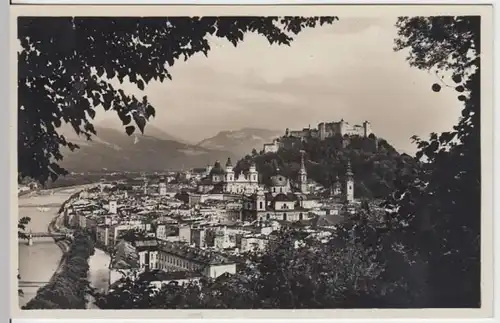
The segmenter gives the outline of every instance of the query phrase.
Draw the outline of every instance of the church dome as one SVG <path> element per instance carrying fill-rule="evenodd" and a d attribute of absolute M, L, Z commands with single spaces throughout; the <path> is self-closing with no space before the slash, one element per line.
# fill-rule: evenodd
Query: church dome
<path fill-rule="evenodd" d="M 210 175 L 220 175 L 224 174 L 224 170 L 223 170 L 219 161 L 216 161 L 213 168 L 212 169 L 210 173 Z"/>
<path fill-rule="evenodd" d="M 231 160 L 230 156 L 227 160 L 226 165 L 226 167 L 232 167 L 233 166 Z"/>
<path fill-rule="evenodd" d="M 286 186 L 287 184 L 287 179 L 285 176 L 281 175 L 274 175 L 276 176 L 272 176 L 271 179 L 272 186 Z"/>

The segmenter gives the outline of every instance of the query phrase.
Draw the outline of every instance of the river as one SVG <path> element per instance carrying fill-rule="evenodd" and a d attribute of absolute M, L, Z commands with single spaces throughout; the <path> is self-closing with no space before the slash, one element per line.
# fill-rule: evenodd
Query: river
<path fill-rule="evenodd" d="M 44 283 L 48 282 L 57 268 L 62 257 L 62 250 L 57 246 L 52 238 L 43 238 L 41 239 L 35 239 L 33 246 L 28 246 L 27 241 L 22 240 L 18 242 L 19 262 L 19 273 L 21 277 L 21 283 L 19 288 L 23 289 L 24 296 L 19 296 L 19 307 L 23 306 L 36 295 L 38 288 L 42 287 Z M 61 205 L 73 194 L 84 187 L 80 187 L 62 188 L 32 193 L 19 197 L 19 201 L 18 208 L 19 218 L 26 217 L 30 217 L 31 221 L 27 226 L 27 232 L 46 232 L 49 225 L 52 220 L 56 215 Z M 89 275 L 89 280 L 92 286 L 101 289 L 106 289 L 107 284 L 109 256 L 97 249 L 95 255 L 89 259 L 90 270 Z"/>

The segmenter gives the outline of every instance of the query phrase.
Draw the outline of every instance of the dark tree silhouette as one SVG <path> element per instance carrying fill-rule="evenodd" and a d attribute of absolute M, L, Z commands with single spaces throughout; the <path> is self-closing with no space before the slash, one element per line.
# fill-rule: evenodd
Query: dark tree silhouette
<path fill-rule="evenodd" d="M 192 282 L 181 285 L 173 283 L 166 285 L 159 291 L 152 291 L 147 283 L 131 280 L 125 277 L 109 294 L 95 293 L 96 305 L 103 309 L 121 309 L 142 308 L 164 309 L 168 308 L 229 309 L 266 309 L 321 308 L 372 307 L 375 301 L 382 301 L 378 291 L 381 286 L 381 281 L 377 279 L 386 265 L 375 261 L 372 250 L 374 246 L 364 246 L 358 241 L 351 239 L 340 239 L 334 238 L 325 243 L 319 240 L 308 237 L 309 234 L 293 229 L 279 231 L 275 241 L 271 242 L 264 254 L 256 253 L 248 256 L 248 264 L 235 275 L 224 275 L 216 279 L 205 278 L 199 283 Z M 397 282 L 383 282 L 385 289 L 396 288 Z"/>
<path fill-rule="evenodd" d="M 87 235 L 81 232 L 75 232 L 74 236 L 74 240 L 68 252 L 65 256 L 65 263 L 61 272 L 55 274 L 49 283 L 38 290 L 36 296 L 25 305 L 22 309 L 85 309 L 87 304 L 86 297 L 90 291 L 90 287 L 87 279 L 89 267 L 88 262 L 89 257 L 93 255 L 95 251 L 93 242 Z"/>
<path fill-rule="evenodd" d="M 89 17 L 19 17 L 18 22 L 18 38 L 22 48 L 18 56 L 18 178 L 31 177 L 43 183 L 50 178 L 54 180 L 60 175 L 68 173 L 57 164 L 63 157 L 60 150 L 61 146 L 75 150 L 77 146 L 67 141 L 57 130 L 64 123 L 69 123 L 76 133 L 89 139 L 96 134 L 92 121 L 96 114 L 95 108 L 99 106 L 115 111 L 125 127 L 126 133 L 130 135 L 138 128 L 143 131 L 147 121 L 156 114 L 147 97 L 136 98 L 112 86 L 109 80 L 115 78 L 122 82 L 126 78 L 142 90 L 152 80 L 163 81 L 167 78 L 172 79 L 168 69 L 179 59 L 187 59 L 199 52 L 207 55 L 210 49 L 208 35 L 228 39 L 235 46 L 243 40 L 245 32 L 253 32 L 264 36 L 271 44 L 290 45 L 294 36 L 304 29 L 336 21 L 336 17 L 167 17 L 121 17 L 117 18 Z"/>
<path fill-rule="evenodd" d="M 401 174 L 398 190 L 387 204 L 400 207 L 397 216 L 401 232 L 406 232 L 406 243 L 426 257 L 429 264 L 429 284 L 432 289 L 431 306 L 442 307 L 480 307 L 480 230 L 481 202 L 480 129 L 480 29 L 481 18 L 477 16 L 464 16 L 460 17 L 401 17 L 396 24 L 400 34 L 396 42 L 396 50 L 409 49 L 408 62 L 419 69 L 434 70 L 443 82 L 432 86 L 432 91 L 439 91 L 443 86 L 452 87 L 457 91 L 457 99 L 464 103 L 460 120 L 451 131 L 438 134 L 432 133 L 427 141 L 414 137 L 419 149 L 416 157 L 426 159 L 426 163 L 413 174 Z M 450 81 L 443 75 L 445 71 L 453 73 Z"/>

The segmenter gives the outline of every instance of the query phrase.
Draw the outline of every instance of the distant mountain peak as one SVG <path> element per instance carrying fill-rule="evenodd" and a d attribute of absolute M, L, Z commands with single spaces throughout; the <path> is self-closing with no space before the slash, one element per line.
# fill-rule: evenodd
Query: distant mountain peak
<path fill-rule="evenodd" d="M 203 140 L 198 143 L 197 146 L 209 149 L 217 149 L 230 151 L 239 156 L 242 156 L 254 149 L 260 151 L 265 143 L 269 142 L 278 137 L 282 134 L 282 131 L 272 130 L 260 128 L 247 127 L 237 130 L 222 130 L 214 136 Z"/>
<path fill-rule="evenodd" d="M 176 170 L 186 167 L 204 167 L 218 159 L 237 158 L 231 152 L 219 150 L 213 150 L 183 143 L 169 139 L 161 139 L 149 133 L 144 134 L 138 133 L 128 136 L 123 129 L 111 129 L 113 128 L 96 127 L 97 136 L 88 141 L 80 137 L 76 137 L 80 149 L 73 152 L 66 148 L 63 152 L 64 158 L 60 165 L 69 171 L 78 172 L 98 171 L 106 169 L 114 171 L 143 171 L 148 172 L 172 170 Z"/>
<path fill-rule="evenodd" d="M 169 133 L 150 123 L 147 123 L 144 129 L 143 135 L 137 128 L 135 135 L 139 136 L 149 136 L 157 138 L 157 139 L 174 141 L 186 144 L 190 144 L 189 142 L 183 139 Z M 96 126 L 96 128 L 100 128 L 111 129 L 125 132 L 125 127 L 121 123 L 117 121 L 117 117 L 112 119 L 106 120 L 99 122 Z"/>

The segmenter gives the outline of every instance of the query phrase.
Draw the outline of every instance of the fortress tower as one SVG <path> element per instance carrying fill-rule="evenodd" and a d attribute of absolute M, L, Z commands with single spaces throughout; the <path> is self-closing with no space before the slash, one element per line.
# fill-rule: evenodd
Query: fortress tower
<path fill-rule="evenodd" d="M 323 122 L 319 124 L 318 125 L 319 139 L 322 140 L 324 140 L 326 137 L 326 126 L 324 122 Z"/>
<path fill-rule="evenodd" d="M 363 124 L 364 133 L 364 137 L 368 137 L 369 135 L 373 133 L 372 131 L 370 122 L 366 121 L 364 121 Z"/>

